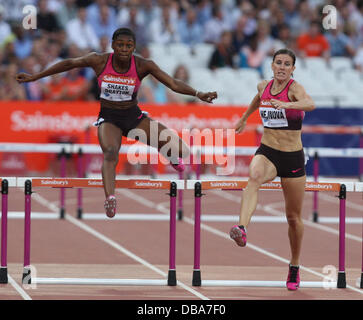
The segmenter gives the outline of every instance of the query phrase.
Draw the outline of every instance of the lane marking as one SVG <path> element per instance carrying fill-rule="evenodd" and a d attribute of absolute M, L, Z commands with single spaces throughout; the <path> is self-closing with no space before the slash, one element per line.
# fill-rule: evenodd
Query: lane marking
<path fill-rule="evenodd" d="M 68 221 L 102 241 L 117 250 L 121 252 L 129 257 L 162 276 L 167 277 L 167 273 L 166 273 L 140 257 L 136 255 L 119 244 L 86 224 L 75 218 L 67 214 L 65 217 L 67 221 Z M 33 194 L 34 199 L 45 206 L 49 209 L 59 213 L 59 208 L 55 204 L 50 202 L 43 197 L 38 194 Z M 199 298 L 203 300 L 210 300 L 210 299 L 177 279 L 177 284 L 181 287 Z M 152 202 L 144 199 L 143 203 L 149 203 L 149 206 Z M 140 201 L 141 197 L 138 198 Z M 120 191 L 125 191 L 124 189 Z"/>
<path fill-rule="evenodd" d="M 14 288 L 22 297 L 25 300 L 32 300 L 32 299 L 18 283 L 8 274 L 8 281 Z"/>
<path fill-rule="evenodd" d="M 268 205 L 263 205 L 257 204 L 257 210 L 261 210 L 271 214 L 275 216 L 286 216 L 281 214 L 281 210 L 274 209 L 275 207 L 284 206 L 284 202 L 280 201 L 279 202 L 271 203 Z M 304 225 L 337 235 L 339 235 L 339 230 L 317 223 L 311 221 L 309 220 L 303 219 Z M 213 193 L 217 195 L 217 194 L 226 199 L 235 202 L 240 203 L 241 198 L 231 194 L 227 196 L 222 192 L 217 192 L 212 190 Z M 355 241 L 361 242 L 363 241 L 362 237 L 356 236 L 346 232 L 346 238 Z M 236 217 L 240 216 L 237 212 Z M 331 197 L 336 201 L 338 199 Z M 346 202 L 347 204 L 350 202 Z"/>
<path fill-rule="evenodd" d="M 250 248 L 258 252 L 271 258 L 287 264 L 290 262 L 289 260 L 266 250 L 249 242 L 247 245 L 247 248 Z M 230 240 L 229 235 L 226 233 L 202 223 L 201 224 L 201 229 L 202 229 L 228 240 Z M 310 273 L 323 278 L 324 279 L 327 275 L 317 272 L 307 267 L 301 265 L 301 270 L 304 270 Z M 123 193 L 125 195 L 137 201 L 142 201 L 142 196 L 135 197 L 134 191 L 126 190 L 121 191 L 128 191 Z M 170 210 L 161 203 L 159 204 L 153 203 L 153 208 L 158 207 L 161 212 L 168 214 Z M 346 287 L 358 293 L 363 294 L 363 290 L 353 287 L 347 284 Z M 194 226 L 194 220 L 187 217 L 183 217 L 183 221 L 184 221 Z M 148 203 L 151 204 L 152 202 L 148 200 Z"/>

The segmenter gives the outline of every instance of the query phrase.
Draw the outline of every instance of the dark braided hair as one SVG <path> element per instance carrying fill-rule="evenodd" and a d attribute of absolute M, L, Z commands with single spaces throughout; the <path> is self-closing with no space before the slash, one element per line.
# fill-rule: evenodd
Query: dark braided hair
<path fill-rule="evenodd" d="M 136 38 L 134 33 L 131 29 L 127 28 L 119 28 L 114 32 L 112 37 L 112 41 L 116 40 L 119 36 L 125 35 L 131 37 L 136 44 Z"/>

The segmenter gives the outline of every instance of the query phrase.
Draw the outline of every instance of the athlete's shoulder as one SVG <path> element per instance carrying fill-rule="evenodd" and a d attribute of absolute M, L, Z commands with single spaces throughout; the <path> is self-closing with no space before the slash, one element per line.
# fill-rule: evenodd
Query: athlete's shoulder
<path fill-rule="evenodd" d="M 86 61 L 91 65 L 104 64 L 107 60 L 109 56 L 109 53 L 103 53 L 91 52 L 82 57 L 85 61 Z"/>
<path fill-rule="evenodd" d="M 269 82 L 269 80 L 263 80 L 259 82 L 257 86 L 258 92 L 261 93 L 262 93 L 267 86 Z"/>
<path fill-rule="evenodd" d="M 292 82 L 289 88 L 289 89 L 293 91 L 301 90 L 305 90 L 304 89 L 303 85 L 302 85 L 295 80 L 293 81 Z"/>

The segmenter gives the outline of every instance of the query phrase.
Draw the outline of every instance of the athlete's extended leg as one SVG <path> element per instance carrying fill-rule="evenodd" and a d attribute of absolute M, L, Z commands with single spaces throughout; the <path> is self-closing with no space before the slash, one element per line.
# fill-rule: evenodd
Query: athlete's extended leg
<path fill-rule="evenodd" d="M 305 192 L 305 186 L 306 176 L 296 178 L 282 178 L 281 180 L 285 199 L 286 215 L 288 223 L 288 235 L 290 243 L 291 253 L 291 258 L 289 266 L 289 271 L 286 284 L 288 290 L 297 290 L 300 284 L 299 263 L 304 228 L 301 216 L 303 200 Z"/>
<path fill-rule="evenodd" d="M 306 176 L 295 178 L 282 178 L 281 180 L 285 201 L 286 216 L 288 224 L 288 235 L 290 243 L 291 251 L 291 265 L 299 265 L 299 260 L 304 228 L 301 216 L 302 210 L 303 201 L 305 192 L 305 188 Z"/>
<path fill-rule="evenodd" d="M 111 196 L 114 196 L 115 190 L 115 184 L 116 166 L 118 162 L 118 157 L 122 139 L 122 131 L 118 127 L 113 124 L 109 123 L 102 123 L 98 129 L 98 137 L 101 148 L 103 152 L 104 157 L 102 167 L 102 173 L 105 195 L 107 199 Z"/>
<path fill-rule="evenodd" d="M 246 232 L 245 230 L 250 222 L 252 215 L 255 210 L 257 206 L 258 195 L 258 191 L 261 185 L 266 182 L 273 180 L 277 174 L 276 168 L 272 162 L 262 155 L 258 154 L 259 155 L 255 155 L 251 162 L 250 167 L 249 178 L 247 186 L 243 193 L 242 197 L 239 224 L 232 227 L 230 231 L 230 236 L 237 244 L 242 247 L 246 245 Z M 242 230 L 239 226 L 243 226 Z"/>
<path fill-rule="evenodd" d="M 189 148 L 183 140 L 173 131 L 157 121 L 151 119 L 147 117 L 140 122 L 137 128 L 145 131 L 147 141 L 141 141 L 147 144 L 158 149 L 158 150 L 165 158 L 169 160 L 175 169 L 182 171 L 184 166 L 182 164 L 182 159 L 189 156 Z"/>

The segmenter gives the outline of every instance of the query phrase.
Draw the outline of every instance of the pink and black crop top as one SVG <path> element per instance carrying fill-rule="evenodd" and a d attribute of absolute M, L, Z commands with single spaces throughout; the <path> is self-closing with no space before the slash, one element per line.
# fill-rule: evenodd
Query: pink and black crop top
<path fill-rule="evenodd" d="M 274 80 L 270 81 L 264 90 L 260 100 L 260 104 L 259 111 L 263 124 L 265 128 L 273 129 L 286 130 L 301 130 L 303 120 L 305 115 L 304 111 L 293 109 L 284 109 L 278 110 L 272 107 L 270 100 L 273 99 L 280 100 L 285 102 L 289 102 L 291 101 L 288 96 L 288 91 L 290 86 L 295 80 L 291 79 L 283 90 L 279 93 L 274 96 L 271 92 L 271 88 Z"/>
<path fill-rule="evenodd" d="M 107 62 L 103 71 L 98 77 L 98 84 L 101 90 L 100 97 L 101 98 L 106 100 L 119 102 L 122 101 L 130 101 L 135 99 L 137 95 L 138 90 L 140 86 L 141 82 L 138 76 L 136 69 L 135 57 L 132 56 L 129 70 L 125 73 L 119 73 L 115 71 L 113 67 L 112 62 L 113 53 L 110 53 Z"/>

